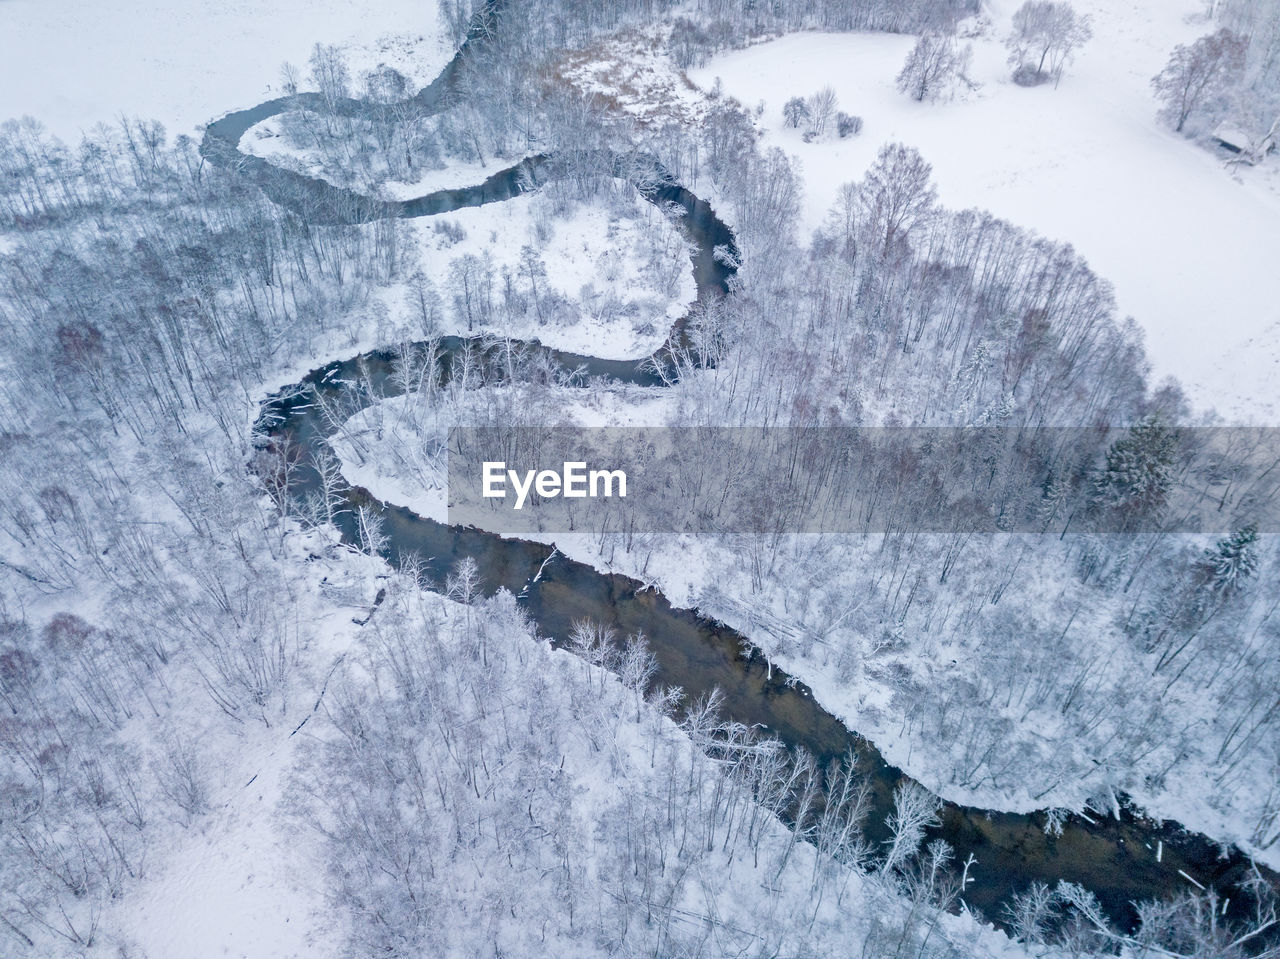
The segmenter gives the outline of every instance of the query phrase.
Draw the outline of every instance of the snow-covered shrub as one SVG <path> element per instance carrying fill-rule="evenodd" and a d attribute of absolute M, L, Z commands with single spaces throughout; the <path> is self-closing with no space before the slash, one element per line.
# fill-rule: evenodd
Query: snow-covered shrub
<path fill-rule="evenodd" d="M 466 239 L 466 230 L 456 221 L 440 219 L 432 223 L 432 230 L 449 245 L 454 245 Z"/>
<path fill-rule="evenodd" d="M 843 112 L 837 112 L 836 127 L 838 137 L 843 139 L 860 133 L 863 125 L 863 119 L 859 116 L 850 114 Z"/>
<path fill-rule="evenodd" d="M 1033 87 L 1047 82 L 1051 77 L 1047 74 L 1039 71 L 1032 65 L 1024 64 L 1017 67 L 1012 74 L 1012 78 L 1015 84 L 1025 87 Z"/>

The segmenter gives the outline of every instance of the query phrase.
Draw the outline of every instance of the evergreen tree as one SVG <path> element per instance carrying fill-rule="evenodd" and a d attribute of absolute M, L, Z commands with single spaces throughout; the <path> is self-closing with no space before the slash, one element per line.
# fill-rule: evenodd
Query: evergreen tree
<path fill-rule="evenodd" d="M 1255 524 L 1247 524 L 1205 551 L 1204 565 L 1214 592 L 1229 594 L 1243 587 L 1244 583 L 1256 573 L 1258 565 L 1257 547 L 1258 533 Z"/>
<path fill-rule="evenodd" d="M 1115 514 L 1120 522 L 1120 531 L 1126 531 L 1136 522 L 1160 513 L 1166 503 L 1173 481 L 1173 466 L 1178 444 L 1175 433 L 1156 417 L 1147 417 L 1111 446 L 1106 455 L 1105 465 L 1095 483 L 1094 504 Z"/>

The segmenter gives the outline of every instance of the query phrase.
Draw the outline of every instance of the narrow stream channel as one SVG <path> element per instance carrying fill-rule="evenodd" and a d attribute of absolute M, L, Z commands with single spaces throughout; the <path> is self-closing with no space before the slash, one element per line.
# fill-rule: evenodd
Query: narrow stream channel
<path fill-rule="evenodd" d="M 673 608 L 662 595 L 631 578 L 601 572 L 552 552 L 552 546 L 436 523 L 356 489 L 346 495 L 351 504 L 376 502 L 385 518 L 389 544 L 385 557 L 394 564 L 407 554 L 427 558 L 429 574 L 440 583 L 464 556 L 476 559 L 486 593 L 503 587 L 518 595 L 542 634 L 564 644 L 574 621 L 586 618 L 615 627 L 621 634 L 643 631 L 660 666 L 655 682 L 681 686 L 690 700 L 717 688 L 723 693 L 726 718 L 760 726 L 790 746 L 807 748 L 822 763 L 854 749 L 874 788 L 874 808 L 866 825 L 870 840 L 884 840 L 893 791 L 904 773 L 886 763 L 876 749 L 816 704 L 808 688 L 752 656 L 745 637 L 690 610 Z M 1133 928 L 1136 901 L 1171 896 L 1189 887 L 1181 872 L 1228 895 L 1248 871 L 1247 858 L 1169 820 L 1159 825 L 1122 810 L 1121 818 L 1071 819 L 1056 838 L 1043 832 L 1044 816 L 999 813 L 947 803 L 931 835 L 947 840 L 961 863 L 972 853 L 977 863 L 963 901 L 993 921 L 1001 920 L 1001 904 L 1033 882 L 1075 881 L 1096 894 L 1109 917 L 1124 929 Z M 233 168 L 273 200 L 321 223 L 359 223 L 385 217 L 427 216 L 512 198 L 537 182 L 552 158 L 537 156 L 494 174 L 481 184 L 394 202 L 374 200 L 240 152 L 239 140 L 254 123 L 298 106 L 316 106 L 314 94 L 299 94 L 233 113 L 208 125 L 200 152 L 212 162 Z M 310 390 L 335 401 L 348 383 L 366 376 L 382 396 L 396 396 L 391 353 L 377 351 L 324 366 L 264 402 L 257 427 L 262 434 L 314 452 L 326 442 L 326 428 Z M 709 206 L 656 169 L 660 185 L 645 192 L 653 203 L 676 203 L 686 211 L 681 223 L 696 248 L 692 256 L 700 298 L 727 294 L 731 268 L 714 255 L 718 246 L 734 251 L 732 233 Z M 562 368 L 633 384 L 661 385 L 636 363 L 562 353 L 529 344 Z M 442 110 L 467 47 L 485 39 L 483 32 L 473 31 L 453 61 L 412 100 L 426 113 Z M 292 492 L 299 497 L 318 487 L 318 475 L 305 465 Z M 464 344 L 455 336 L 442 341 L 445 366 Z M 344 513 L 338 521 L 345 539 L 354 540 L 353 517 Z M 1231 914 L 1246 909 L 1245 896 L 1232 895 Z M 338 105 L 343 112 L 363 109 L 359 100 Z"/>
<path fill-rule="evenodd" d="M 852 732 L 814 700 L 808 688 L 775 667 L 770 671 L 742 635 L 693 611 L 672 607 L 661 594 L 630 577 L 605 573 L 557 553 L 547 544 L 503 537 L 471 527 L 453 527 L 422 518 L 406 508 L 379 501 L 358 487 L 348 494 L 349 505 L 374 504 L 382 511 L 389 544 L 383 555 L 395 565 L 405 556 L 422 557 L 432 580 L 442 583 L 468 555 L 477 562 L 486 594 L 505 588 L 518 596 L 542 634 L 563 646 L 576 620 L 587 619 L 613 626 L 621 634 L 643 632 L 659 664 L 656 683 L 681 686 L 689 700 L 719 688 L 726 718 L 759 725 L 791 747 L 803 747 L 824 763 L 855 749 L 874 790 L 874 806 L 867 824 L 868 838 L 876 842 L 889 836 L 884 822 L 892 807 L 893 790 L 905 774 L 885 762 L 873 744 Z M 963 900 L 991 920 L 1000 920 L 1007 897 L 1037 881 L 1052 885 L 1060 879 L 1078 883 L 1095 893 L 1109 917 L 1123 928 L 1133 927 L 1135 901 L 1170 896 L 1189 888 L 1182 872 L 1229 895 L 1232 887 L 1247 876 L 1249 861 L 1235 848 L 1224 856 L 1219 845 L 1168 820 L 1159 825 L 1122 809 L 1121 818 L 1070 819 L 1056 838 L 1044 833 L 1044 814 L 1010 814 L 947 803 L 931 836 L 946 839 L 962 863 L 971 853 L 977 861 Z M 325 442 L 326 427 L 314 398 L 294 387 L 265 402 L 258 427 L 265 435 L 310 450 Z M 397 395 L 391 353 L 376 352 L 327 365 L 311 373 L 300 383 L 333 401 L 350 396 L 344 385 L 365 378 L 385 396 Z M 631 364 L 547 351 L 562 367 L 641 385 L 654 385 L 652 375 Z M 295 495 L 318 489 L 318 476 L 308 466 L 299 471 Z M 345 541 L 357 541 L 353 517 L 347 512 L 338 519 Z M 444 339 L 445 361 L 463 347 L 461 338 Z M 1246 918 L 1244 896 L 1234 895 L 1230 914 Z"/>

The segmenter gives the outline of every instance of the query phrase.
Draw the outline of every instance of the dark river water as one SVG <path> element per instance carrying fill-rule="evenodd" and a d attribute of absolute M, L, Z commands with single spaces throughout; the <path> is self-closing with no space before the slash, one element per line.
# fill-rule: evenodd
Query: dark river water
<path fill-rule="evenodd" d="M 444 526 L 355 489 L 346 494 L 350 503 L 375 503 L 385 516 L 389 562 L 410 554 L 427 559 L 429 576 L 440 583 L 464 556 L 476 559 L 486 593 L 505 588 L 518 595 L 541 633 L 563 644 L 574 621 L 585 618 L 613 626 L 622 634 L 643 631 L 659 664 L 656 682 L 681 686 L 690 699 L 719 688 L 727 718 L 758 725 L 790 746 L 805 748 L 821 761 L 839 758 L 852 748 L 873 785 L 875 806 L 867 824 L 869 839 L 884 839 L 894 789 L 904 773 L 886 763 L 877 750 L 816 703 L 807 687 L 752 656 L 745 637 L 690 610 L 673 608 L 660 593 L 624 576 L 604 573 L 556 553 L 549 545 L 501 537 L 478 529 Z M 1233 910 L 1245 908 L 1244 897 L 1230 890 L 1247 872 L 1246 858 L 1168 820 L 1159 825 L 1123 810 L 1120 818 L 1070 819 L 1059 836 L 1045 835 L 1043 814 L 1013 815 L 947 803 L 942 808 L 941 825 L 930 832 L 954 846 L 958 863 L 975 856 L 964 901 L 991 920 L 1000 920 L 1002 903 L 1032 882 L 1076 881 L 1096 894 L 1108 915 L 1124 928 L 1132 927 L 1135 901 L 1166 897 L 1189 888 L 1181 871 L 1232 896 Z M 426 216 L 509 199 L 553 173 L 554 158 L 538 155 L 492 175 L 481 184 L 393 202 L 370 199 L 316 179 L 280 169 L 240 151 L 238 142 L 251 125 L 286 110 L 317 105 L 315 95 L 301 94 L 238 111 L 209 124 L 200 150 L 212 162 L 232 167 L 273 200 L 321 223 L 357 223 L 387 217 Z M 326 442 L 326 427 L 308 390 L 337 400 L 345 383 L 367 375 L 384 396 L 396 395 L 391 353 L 375 352 L 324 366 L 263 403 L 259 425 L 262 433 L 311 451 Z M 683 207 L 682 225 L 694 247 L 692 258 L 700 297 L 728 295 L 732 268 L 715 255 L 717 246 L 736 253 L 731 232 L 706 203 L 664 175 L 654 160 L 657 185 L 646 190 L 649 200 Z M 558 366 L 631 384 L 661 385 L 637 363 L 561 353 L 528 344 Z M 444 108 L 455 75 L 470 46 L 484 39 L 474 34 L 436 80 L 412 99 L 427 114 Z M 302 495 L 318 485 L 314 471 L 304 466 L 294 495 Z M 458 337 L 443 340 L 445 366 L 464 344 Z M 345 538 L 355 539 L 350 513 L 338 518 Z M 354 99 L 337 105 L 340 110 L 358 112 L 364 105 Z"/>

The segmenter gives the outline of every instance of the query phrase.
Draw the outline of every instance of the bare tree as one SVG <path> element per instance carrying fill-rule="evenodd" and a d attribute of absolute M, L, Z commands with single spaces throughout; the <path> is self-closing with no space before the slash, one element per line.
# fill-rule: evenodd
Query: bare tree
<path fill-rule="evenodd" d="M 787 100 L 783 107 L 783 114 L 788 127 L 799 128 L 803 122 L 809 118 L 809 108 L 804 98 L 798 96 L 794 96 Z"/>
<path fill-rule="evenodd" d="M 876 241 L 881 256 L 887 257 L 896 245 L 906 240 L 912 230 L 933 214 L 937 191 L 930 182 L 932 168 L 914 148 L 896 142 L 882 148 L 875 162 L 857 188 L 858 213 L 863 227 Z"/>
<path fill-rule="evenodd" d="M 350 77 L 343 52 L 337 46 L 318 44 L 314 48 L 309 60 L 311 81 L 318 89 L 325 106 L 325 121 L 328 132 L 332 133 L 331 125 L 338 102 L 349 96 Z"/>
<path fill-rule="evenodd" d="M 1069 3 L 1052 0 L 1028 0 L 1014 13 L 1011 32 L 1005 43 L 1010 51 L 1009 62 L 1014 68 L 1015 81 L 1028 85 L 1034 85 L 1052 77 L 1056 86 L 1066 65 L 1079 47 L 1092 37 L 1090 17 L 1076 13 Z"/>
<path fill-rule="evenodd" d="M 949 95 L 956 81 L 965 74 L 971 54 L 971 47 L 960 48 L 952 35 L 927 33 L 921 36 L 910 52 L 896 80 L 898 89 L 919 102 L 938 100 Z"/>
<path fill-rule="evenodd" d="M 623 685 L 633 693 L 635 706 L 635 723 L 641 723 L 645 693 L 658 669 L 657 660 L 650 651 L 647 642 L 641 632 L 627 637 L 618 669 Z"/>
<path fill-rule="evenodd" d="M 806 132 L 808 137 L 815 139 L 822 137 L 827 131 L 835 115 L 838 103 L 836 94 L 832 86 L 826 86 L 807 98 L 806 103 L 808 114 L 808 128 Z"/>
<path fill-rule="evenodd" d="M 938 798 L 914 781 L 905 780 L 897 786 L 894 795 L 894 810 L 887 819 L 892 835 L 887 842 L 889 848 L 881 865 L 882 874 L 887 875 L 904 866 L 917 852 L 924 837 L 926 828 L 939 823 L 937 816 L 940 806 Z"/>
<path fill-rule="evenodd" d="M 864 122 L 860 116 L 849 114 L 841 111 L 837 113 L 836 121 L 837 125 L 837 135 L 842 139 L 851 136 L 855 136 L 860 132 Z"/>
<path fill-rule="evenodd" d="M 1175 47 L 1166 66 L 1151 81 L 1157 97 L 1163 104 L 1160 114 L 1178 132 L 1182 132 L 1187 121 L 1194 113 L 1206 110 L 1222 97 L 1229 85 L 1240 77 L 1244 67 L 1246 46 L 1244 39 L 1225 29 L 1200 38 L 1189 46 L 1180 44 Z"/>
<path fill-rule="evenodd" d="M 154 772 L 162 797 L 175 807 L 180 814 L 177 821 L 185 828 L 209 809 L 208 769 L 200 753 L 191 743 L 175 734 L 168 738 L 163 751 L 153 763 Z"/>
<path fill-rule="evenodd" d="M 360 504 L 356 510 L 356 531 L 359 548 L 371 556 L 381 555 L 387 548 L 389 539 L 385 531 L 385 522 L 382 512 L 376 504 Z"/>
<path fill-rule="evenodd" d="M 1016 940 L 1028 944 L 1037 944 L 1043 942 L 1055 913 L 1056 900 L 1055 893 L 1046 884 L 1036 881 L 1027 890 L 1014 894 L 1004 907 L 1005 916 L 1011 933 Z"/>

